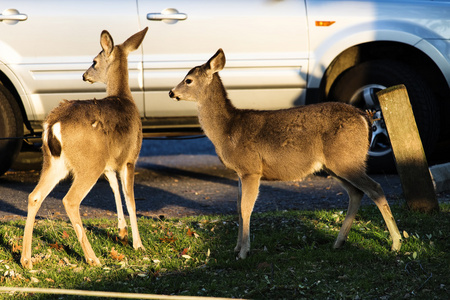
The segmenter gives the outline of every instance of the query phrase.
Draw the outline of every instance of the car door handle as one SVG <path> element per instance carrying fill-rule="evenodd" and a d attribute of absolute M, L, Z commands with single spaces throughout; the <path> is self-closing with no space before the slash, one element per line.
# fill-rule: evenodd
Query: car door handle
<path fill-rule="evenodd" d="M 178 12 L 179 11 L 173 8 L 167 8 L 169 9 L 165 9 L 160 13 L 148 13 L 147 15 L 147 19 L 151 21 L 163 21 L 166 23 L 173 24 L 179 21 L 182 21 L 187 19 L 187 14 Z"/>
<path fill-rule="evenodd" d="M 6 9 L 6 10 L 1 13 L 3 14 L 0 14 L 0 21 L 4 22 L 8 24 L 15 24 L 19 22 L 20 21 L 24 21 L 28 19 L 28 15 L 19 13 L 19 11 L 15 9 Z"/>

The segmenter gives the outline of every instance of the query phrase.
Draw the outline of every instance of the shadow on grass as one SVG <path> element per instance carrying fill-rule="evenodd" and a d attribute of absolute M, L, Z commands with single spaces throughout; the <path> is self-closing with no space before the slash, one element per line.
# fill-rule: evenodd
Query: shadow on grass
<path fill-rule="evenodd" d="M 104 243 L 109 248 L 113 246 L 130 259 L 125 266 L 118 266 L 102 253 L 105 266 L 113 270 L 108 272 L 101 268 L 91 268 L 81 263 L 88 273 L 69 283 L 59 282 L 65 288 L 158 294 L 251 298 L 256 299 L 291 299 L 310 298 L 319 299 L 366 298 L 374 299 L 385 298 L 402 298 L 408 295 L 418 297 L 447 297 L 449 291 L 445 284 L 447 268 L 441 261 L 449 258 L 447 237 L 450 224 L 442 221 L 449 217 L 448 210 L 439 215 L 437 220 L 427 216 L 420 217 L 393 207 L 394 212 L 402 219 L 404 228 L 420 236 L 419 242 L 406 239 L 405 243 L 411 249 L 397 253 L 389 252 L 390 243 L 384 229 L 383 220 L 376 207 L 368 207 L 362 211 L 351 231 L 351 241 L 338 250 L 331 249 L 341 222 L 336 220 L 337 211 L 258 213 L 253 216 L 252 227 L 252 251 L 250 257 L 243 261 L 235 261 L 233 249 L 237 233 L 236 218 L 232 216 L 192 218 L 177 220 L 139 220 L 147 249 L 145 254 L 135 255 L 130 245 L 123 247 L 111 237 L 109 225 L 103 228 L 93 223 L 89 223 L 94 239 L 107 239 Z M 436 223 L 442 223 L 442 236 L 435 232 L 433 247 L 424 238 L 432 227 L 436 231 Z M 160 237 L 162 232 L 173 232 L 178 241 L 171 243 L 161 242 Z M 186 227 L 199 233 L 200 239 L 185 236 Z M 412 258 L 408 251 L 416 251 L 420 260 Z M 426 270 L 421 273 L 405 266 L 414 263 L 417 270 Z M 34 296 L 38 299 L 49 299 L 48 295 Z M 181 255 L 183 249 L 187 249 L 188 258 Z M 433 278 L 429 279 L 429 272 L 433 272 Z M 142 257 L 149 257 L 144 264 Z M 155 248 L 167 248 L 166 252 Z M 83 276 L 91 279 L 86 281 Z"/>
<path fill-rule="evenodd" d="M 392 207 L 402 229 L 411 233 L 404 243 L 405 248 L 398 253 L 389 251 L 391 245 L 381 215 L 376 207 L 363 207 L 350 233 L 350 241 L 338 250 L 333 250 L 332 246 L 344 216 L 338 211 L 295 211 L 271 213 L 255 213 L 252 219 L 252 250 L 249 259 L 236 261 L 233 249 L 238 230 L 235 216 L 207 216 L 183 219 L 166 220 L 140 219 L 139 226 L 147 251 L 137 255 L 129 245 L 124 246 L 115 240 L 111 232 L 116 232 L 114 221 L 105 225 L 100 221 L 87 222 L 91 240 L 98 255 L 102 254 L 103 268 L 92 268 L 81 262 L 82 274 L 71 281 L 64 281 L 65 276 L 69 277 L 71 271 L 62 268 L 61 273 L 67 272 L 54 286 L 65 288 L 158 294 L 252 298 L 257 299 L 293 299 L 310 298 L 319 299 L 368 298 L 372 299 L 414 297 L 448 298 L 448 265 L 442 263 L 449 260 L 449 208 L 434 217 L 408 212 L 396 207 Z M 121 264 L 108 257 L 108 251 L 113 246 L 128 259 Z M 53 235 L 49 230 L 39 229 L 35 232 L 46 242 L 54 244 Z M 79 255 L 69 251 L 62 254 L 78 261 Z M 199 239 L 186 234 L 188 229 L 198 233 Z M 160 238 L 171 234 L 176 239 L 171 242 Z M 36 299 L 49 299 L 47 295 L 35 295 Z M 416 271 L 406 265 L 414 264 Z M 417 253 L 416 259 L 411 256 L 413 252 Z"/>

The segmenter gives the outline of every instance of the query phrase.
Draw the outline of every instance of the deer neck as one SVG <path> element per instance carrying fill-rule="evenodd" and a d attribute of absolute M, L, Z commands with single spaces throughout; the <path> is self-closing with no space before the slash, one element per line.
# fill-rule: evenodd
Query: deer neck
<path fill-rule="evenodd" d="M 108 79 L 106 84 L 106 88 L 107 96 L 109 97 L 113 96 L 123 98 L 133 99 L 129 85 L 128 64 L 126 57 L 125 59 L 121 59 L 120 63 L 113 64 L 109 67 L 108 74 Z"/>
<path fill-rule="evenodd" d="M 205 89 L 206 93 L 202 99 L 198 101 L 199 121 L 206 134 L 212 141 L 216 140 L 221 141 L 228 134 L 234 117 L 238 111 L 227 97 L 227 93 L 220 79 L 217 74 L 213 80 L 210 88 Z"/>

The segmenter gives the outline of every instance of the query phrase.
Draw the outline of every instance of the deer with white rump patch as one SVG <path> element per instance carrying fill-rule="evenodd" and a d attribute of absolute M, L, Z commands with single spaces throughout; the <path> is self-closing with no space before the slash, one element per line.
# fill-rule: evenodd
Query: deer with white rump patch
<path fill-rule="evenodd" d="M 73 182 L 63 201 L 64 206 L 84 252 L 86 262 L 91 265 L 100 265 L 100 261 L 96 256 L 87 238 L 80 216 L 79 208 L 81 202 L 95 184 L 101 175 L 105 174 L 114 193 L 118 216 L 119 238 L 127 242 L 127 225 L 124 216 L 117 177 L 117 173 L 120 175 L 123 193 L 130 218 L 134 248 L 145 250 L 138 231 L 134 193 L 134 172 L 142 141 L 141 119 L 128 84 L 128 64 L 127 57 L 130 52 L 138 49 L 144 38 L 148 28 L 133 35 L 122 44 L 115 46 L 112 38 L 106 30 L 101 33 L 100 43 L 103 50 L 96 56 L 92 65 L 83 75 L 83 79 L 91 83 L 98 82 L 106 83 L 107 97 L 103 99 L 64 101 L 50 112 L 43 125 L 43 166 L 40 179 L 36 187 L 28 197 L 28 213 L 23 240 L 23 250 L 20 263 L 26 268 L 32 269 L 31 248 L 32 236 L 35 217 L 43 201 L 59 181 L 72 174 Z"/>
<path fill-rule="evenodd" d="M 215 55 L 203 65 L 193 68 L 179 84 L 169 92 L 169 96 L 178 100 L 185 100 L 197 102 L 200 123 L 205 133 L 214 145 L 219 157 L 226 167 L 235 170 L 239 178 L 239 195 L 238 199 L 239 229 L 236 251 L 241 259 L 245 259 L 250 250 L 250 218 L 258 193 L 261 179 L 290 181 L 300 179 L 319 170 L 324 170 L 337 179 L 349 194 L 349 205 L 347 214 L 333 247 L 338 248 L 344 244 L 364 193 L 374 201 L 383 215 L 393 241 L 392 250 L 399 250 L 401 246 L 401 236 L 381 186 L 366 175 L 366 160 L 369 144 L 370 124 L 366 114 L 355 107 L 345 104 L 332 102 L 280 110 L 262 111 L 235 108 L 227 97 L 226 91 L 218 74 L 225 67 L 225 54 L 220 48 Z"/>

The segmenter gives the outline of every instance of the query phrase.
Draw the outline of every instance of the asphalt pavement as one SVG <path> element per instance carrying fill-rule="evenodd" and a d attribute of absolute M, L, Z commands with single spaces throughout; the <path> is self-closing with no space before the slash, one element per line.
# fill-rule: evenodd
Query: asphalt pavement
<path fill-rule="evenodd" d="M 234 172 L 225 168 L 219 160 L 210 141 L 206 138 L 178 140 L 152 139 L 144 140 L 140 156 L 137 164 L 135 180 L 135 195 L 138 217 L 179 217 L 203 214 L 236 214 L 237 178 Z M 332 208 L 345 210 L 348 203 L 348 196 L 335 180 L 322 174 L 308 177 L 300 181 L 284 182 L 262 182 L 259 197 L 255 207 L 255 212 L 295 209 L 323 209 Z M 0 178 L 0 220 L 8 220 L 27 217 L 27 196 L 34 188 L 39 178 L 39 170 L 27 171 L 11 170 Z M 108 182 L 102 177 L 81 204 L 80 211 L 83 218 L 98 217 L 116 218 L 116 211 L 113 195 Z M 70 186 L 70 178 L 59 184 L 44 202 L 38 214 L 38 218 L 58 218 L 67 219 L 62 202 L 63 198 Z M 401 184 L 397 175 L 375 175 L 371 177 L 382 185 L 388 200 L 392 204 L 403 203 Z M 365 196 L 362 205 L 373 205 L 373 203 Z M 450 195 L 441 195 L 442 201 L 448 201 Z"/>

